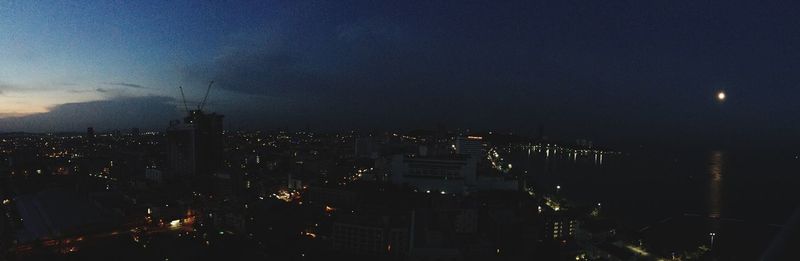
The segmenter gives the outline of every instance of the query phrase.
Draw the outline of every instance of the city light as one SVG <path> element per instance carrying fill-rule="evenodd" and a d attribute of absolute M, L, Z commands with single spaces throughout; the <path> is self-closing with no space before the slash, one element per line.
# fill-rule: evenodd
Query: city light
<path fill-rule="evenodd" d="M 284 189 L 282 189 L 271 195 L 273 196 L 273 197 L 286 202 L 290 202 L 301 199 L 300 198 L 300 193 L 296 191 Z"/>
<path fill-rule="evenodd" d="M 169 223 L 170 227 L 170 228 L 174 229 L 179 228 L 181 224 L 181 220 L 173 220 Z"/>
<path fill-rule="evenodd" d="M 714 241 L 716 234 L 715 232 L 711 232 L 709 233 L 710 239 L 710 247 L 713 248 L 714 246 Z"/>
<path fill-rule="evenodd" d="M 625 247 L 630 250 L 634 252 L 639 255 L 644 256 L 650 256 L 650 253 L 646 251 L 642 248 L 637 246 L 630 245 L 626 245 Z"/>

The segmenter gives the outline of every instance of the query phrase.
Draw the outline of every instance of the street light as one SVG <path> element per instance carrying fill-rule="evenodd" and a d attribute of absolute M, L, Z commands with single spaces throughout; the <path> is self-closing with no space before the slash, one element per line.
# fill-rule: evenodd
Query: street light
<path fill-rule="evenodd" d="M 710 244 L 711 248 L 713 248 L 714 242 L 714 238 L 716 234 L 715 232 L 710 232 L 709 234 L 710 238 L 710 242 L 711 240 Z"/>

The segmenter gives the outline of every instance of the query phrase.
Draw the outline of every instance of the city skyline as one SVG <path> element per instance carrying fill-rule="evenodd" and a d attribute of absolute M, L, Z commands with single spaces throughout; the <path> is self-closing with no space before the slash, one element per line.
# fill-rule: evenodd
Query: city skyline
<path fill-rule="evenodd" d="M 793 2 L 743 3 L 696 1 L 504 1 L 230 0 L 110 1 L 76 0 L 0 0 L 0 260 L 374 260 L 397 261 L 444 260 L 789 260 L 800 243 L 800 138 L 800 108 L 794 100 L 800 95 L 800 4 Z"/>

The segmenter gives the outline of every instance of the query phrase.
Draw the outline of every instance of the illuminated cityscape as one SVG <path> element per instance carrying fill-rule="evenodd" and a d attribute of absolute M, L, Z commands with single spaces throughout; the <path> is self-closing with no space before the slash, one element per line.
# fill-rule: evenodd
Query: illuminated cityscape
<path fill-rule="evenodd" d="M 800 260 L 796 250 L 800 243 L 800 107 L 796 106 L 800 34 L 800 3 L 767 3 L 552 1 L 187 1 L 0 1 L 0 260 L 375 260 L 400 261 L 543 260 L 609 261 L 624 260 Z"/>
<path fill-rule="evenodd" d="M 708 256 L 714 243 L 699 242 L 676 252 L 662 251 L 663 243 L 643 244 L 648 231 L 703 220 L 689 214 L 664 220 L 635 231 L 604 209 L 618 203 L 569 200 L 569 186 L 554 185 L 529 174 L 542 172 L 515 158 L 543 160 L 546 164 L 563 164 L 600 169 L 626 159 L 625 153 L 594 147 L 584 140 L 562 144 L 495 132 L 470 132 L 465 130 L 364 133 L 320 133 L 308 131 L 221 131 L 222 117 L 193 110 L 182 124 L 168 123 L 163 131 L 143 132 L 129 131 L 46 134 L 6 134 L 0 143 L 4 158 L 5 255 L 25 260 L 71 256 L 90 259 L 111 255 L 107 251 L 121 251 L 140 259 L 174 259 L 221 258 L 231 250 L 247 258 L 315 259 L 330 258 L 408 260 L 443 259 L 448 260 L 541 258 L 587 260 L 673 259 L 690 260 Z M 718 227 L 727 221 L 721 218 L 719 193 L 724 157 L 720 152 L 711 155 L 711 216 Z M 218 117 L 213 127 L 191 117 Z M 204 167 L 193 167 L 188 155 L 203 159 Z M 207 169 L 215 165 L 214 171 L 187 173 L 191 169 Z M 218 134 L 196 135 L 209 130 Z M 196 145 L 217 143 L 223 146 Z"/>

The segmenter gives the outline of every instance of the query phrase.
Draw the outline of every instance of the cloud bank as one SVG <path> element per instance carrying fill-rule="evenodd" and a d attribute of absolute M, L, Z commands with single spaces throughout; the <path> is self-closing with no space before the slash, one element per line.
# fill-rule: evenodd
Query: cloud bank
<path fill-rule="evenodd" d="M 18 117 L 4 118 L 0 119 L 0 131 L 7 132 L 16 132 L 20 131 L 35 132 L 85 131 L 86 127 L 93 127 L 98 130 L 126 129 L 136 127 L 144 129 L 162 130 L 167 126 L 170 120 L 181 118 L 181 115 L 174 105 L 174 99 L 160 96 L 146 96 L 144 97 L 119 97 L 107 100 L 62 104 L 51 108 L 48 112 Z"/>
<path fill-rule="evenodd" d="M 140 89 L 147 89 L 147 87 L 137 84 L 121 82 L 103 82 L 103 84 L 117 86 L 133 88 Z"/>

